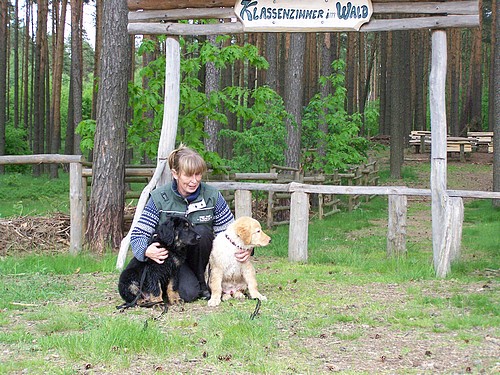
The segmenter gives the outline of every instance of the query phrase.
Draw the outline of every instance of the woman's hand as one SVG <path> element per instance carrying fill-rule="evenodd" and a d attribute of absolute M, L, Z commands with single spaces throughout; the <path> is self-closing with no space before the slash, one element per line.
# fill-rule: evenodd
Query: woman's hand
<path fill-rule="evenodd" d="M 243 263 L 247 261 L 251 255 L 252 254 L 252 250 L 247 250 L 239 249 L 235 254 L 237 261 Z"/>
<path fill-rule="evenodd" d="M 168 256 L 168 250 L 162 247 L 161 246 L 159 242 L 154 242 L 146 249 L 145 256 L 160 264 L 164 263 L 165 260 Z"/>

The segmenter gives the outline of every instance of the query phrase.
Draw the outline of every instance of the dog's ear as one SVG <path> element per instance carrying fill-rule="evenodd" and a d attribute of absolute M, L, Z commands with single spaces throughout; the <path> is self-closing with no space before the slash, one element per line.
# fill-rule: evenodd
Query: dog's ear
<path fill-rule="evenodd" d="M 242 240 L 245 245 L 250 245 L 252 240 L 252 235 L 251 231 L 249 227 L 244 225 L 238 225 L 236 228 L 236 233 L 241 240 Z"/>
<path fill-rule="evenodd" d="M 174 243 L 174 235 L 175 237 L 174 228 L 174 218 L 170 217 L 168 217 L 166 222 L 159 227 L 158 230 L 158 234 L 160 242 L 165 246 L 169 247 L 170 246 Z"/>

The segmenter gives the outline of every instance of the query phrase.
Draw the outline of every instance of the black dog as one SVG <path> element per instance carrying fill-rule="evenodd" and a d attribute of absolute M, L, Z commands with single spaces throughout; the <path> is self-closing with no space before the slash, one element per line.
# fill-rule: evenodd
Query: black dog
<path fill-rule="evenodd" d="M 163 302 L 170 304 L 178 303 L 180 299 L 178 292 L 178 273 L 179 269 L 186 259 L 188 246 L 197 244 L 200 240 L 200 235 L 196 233 L 191 222 L 183 217 L 168 217 L 166 222 L 158 227 L 156 233 L 150 238 L 150 243 L 158 242 L 168 250 L 168 256 L 162 265 L 148 258 L 144 263 L 133 257 L 120 276 L 118 286 L 119 293 L 126 303 L 116 307 L 120 309 L 136 306 L 151 306 Z"/>

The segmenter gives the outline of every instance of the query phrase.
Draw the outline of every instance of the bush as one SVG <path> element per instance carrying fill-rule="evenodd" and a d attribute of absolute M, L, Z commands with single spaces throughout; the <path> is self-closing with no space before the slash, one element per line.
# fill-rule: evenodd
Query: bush
<path fill-rule="evenodd" d="M 5 155 L 27 155 L 31 154 L 29 146 L 27 139 L 27 134 L 25 130 L 21 128 L 15 128 L 12 126 L 6 126 L 6 146 Z M 4 168 L 6 172 L 11 172 L 22 173 L 26 172 L 30 170 L 30 165 L 8 165 Z"/>

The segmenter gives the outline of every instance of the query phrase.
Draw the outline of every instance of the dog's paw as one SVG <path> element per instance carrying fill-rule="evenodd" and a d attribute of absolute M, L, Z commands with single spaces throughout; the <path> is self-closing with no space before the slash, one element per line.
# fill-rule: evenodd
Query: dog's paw
<path fill-rule="evenodd" d="M 202 290 L 200 294 L 202 299 L 206 299 L 207 300 L 211 298 L 211 294 L 210 291 L 209 291 L 205 289 L 206 290 Z"/>
<path fill-rule="evenodd" d="M 214 307 L 218 306 L 221 302 L 221 300 L 216 298 L 211 298 L 208 302 L 208 306 L 213 307 Z"/>
<path fill-rule="evenodd" d="M 259 299 L 261 301 L 267 301 L 267 297 L 259 293 L 255 294 L 257 295 L 251 296 L 252 299 Z"/>

